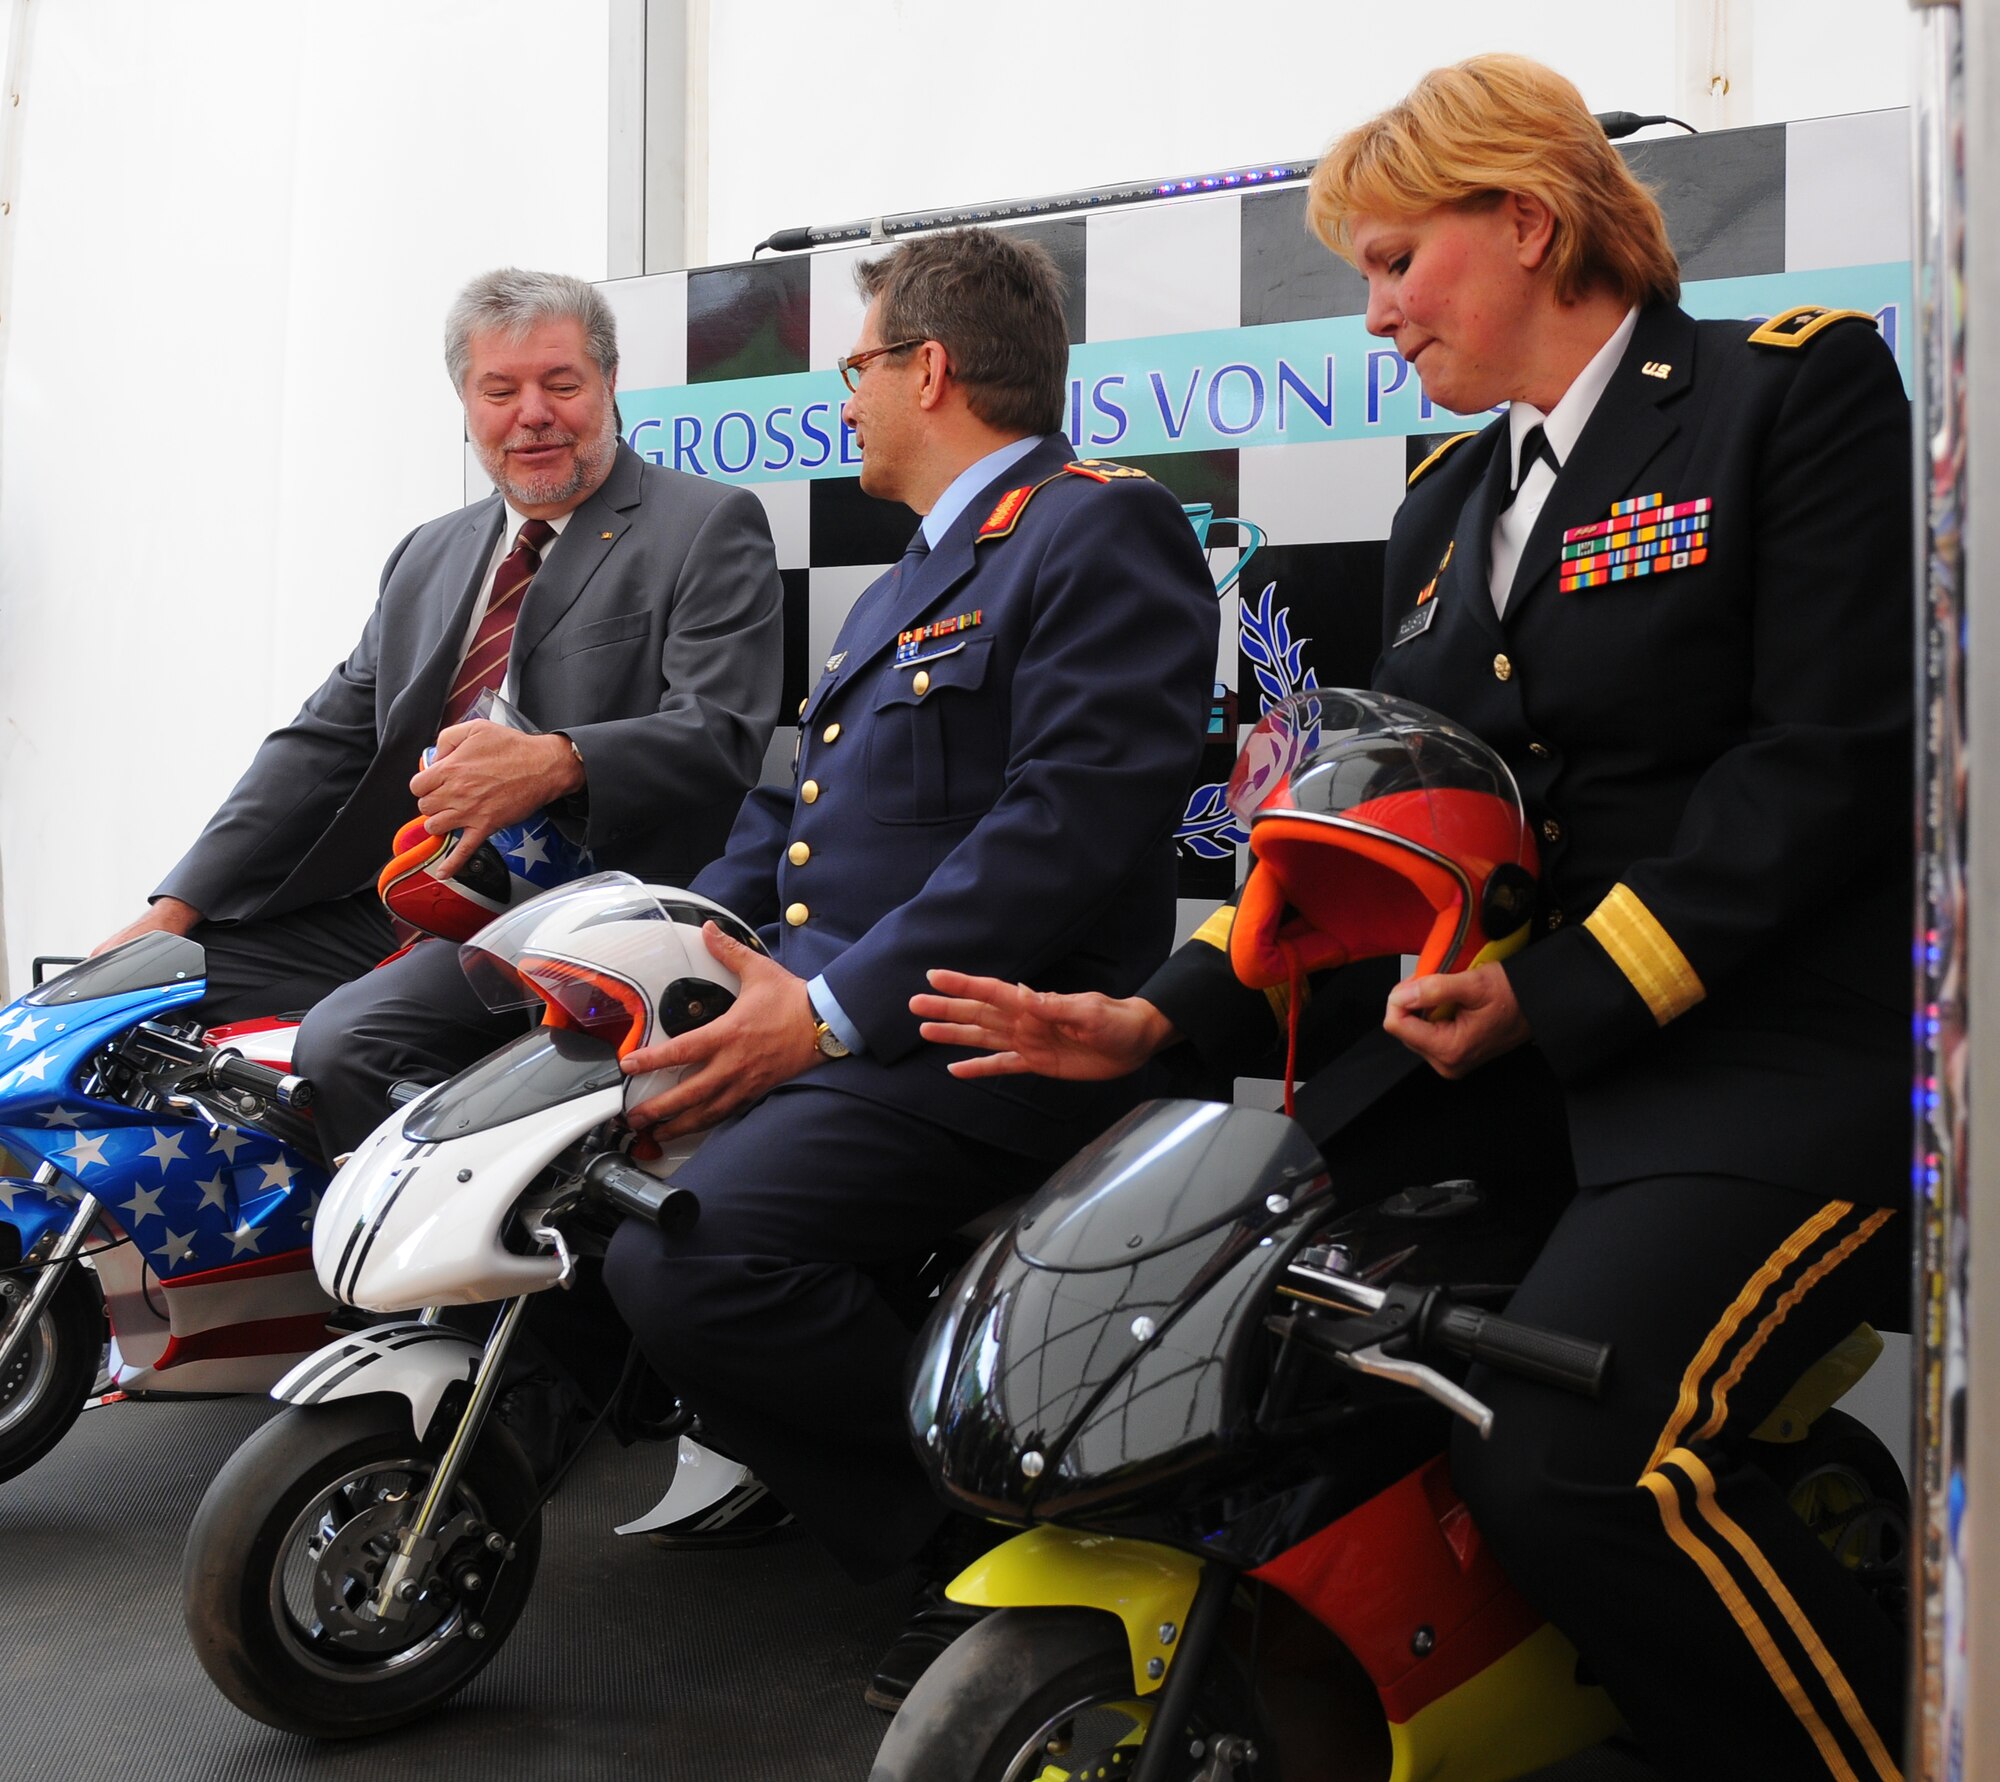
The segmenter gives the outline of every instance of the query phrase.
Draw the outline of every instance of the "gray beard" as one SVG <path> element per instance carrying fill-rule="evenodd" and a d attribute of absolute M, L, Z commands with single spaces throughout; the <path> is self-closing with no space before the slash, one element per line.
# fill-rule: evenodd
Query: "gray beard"
<path fill-rule="evenodd" d="M 575 501 L 580 497 L 595 490 L 607 476 L 620 437 L 614 414 L 608 407 L 603 424 L 594 440 L 577 442 L 571 473 L 559 480 L 548 476 L 528 483 L 509 476 L 505 449 L 489 453 L 480 449 L 481 464 L 489 478 L 515 509 Z"/>

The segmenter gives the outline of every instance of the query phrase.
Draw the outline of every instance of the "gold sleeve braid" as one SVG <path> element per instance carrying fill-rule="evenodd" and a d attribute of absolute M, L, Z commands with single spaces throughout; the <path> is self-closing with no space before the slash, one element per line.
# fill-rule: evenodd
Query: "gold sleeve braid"
<path fill-rule="evenodd" d="M 1217 907 L 1202 923 L 1190 938 L 1191 943 L 1205 944 L 1228 956 L 1236 909 L 1233 904 L 1225 904 Z M 1286 1027 L 1289 992 L 1285 984 L 1265 988 L 1264 993 L 1279 1029 Z M 1307 987 L 1301 983 L 1301 1004 L 1310 999 Z"/>
<path fill-rule="evenodd" d="M 1657 1024 L 1663 1026 L 1705 999 L 1706 991 L 1694 969 L 1666 929 L 1628 885 L 1618 883 L 1586 919 L 1584 925 L 1645 1002 Z"/>

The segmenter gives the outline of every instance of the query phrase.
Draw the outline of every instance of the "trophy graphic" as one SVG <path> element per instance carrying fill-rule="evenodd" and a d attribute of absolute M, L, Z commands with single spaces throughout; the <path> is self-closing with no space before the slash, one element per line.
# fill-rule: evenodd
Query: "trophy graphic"
<path fill-rule="evenodd" d="M 1266 541 L 1266 533 L 1253 522 L 1230 516 L 1216 517 L 1213 503 L 1182 503 L 1204 554 L 1208 551 L 1210 530 L 1216 526 L 1233 526 L 1249 541 L 1235 562 L 1218 581 L 1216 591 L 1219 598 L 1227 593 L 1240 577 L 1258 550 Z"/>

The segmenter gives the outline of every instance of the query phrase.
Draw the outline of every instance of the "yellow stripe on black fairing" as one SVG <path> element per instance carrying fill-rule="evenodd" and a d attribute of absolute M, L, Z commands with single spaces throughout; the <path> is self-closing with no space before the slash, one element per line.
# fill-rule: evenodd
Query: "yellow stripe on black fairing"
<path fill-rule="evenodd" d="M 1663 1026 L 1704 999 L 1707 991 L 1684 954 L 1636 893 L 1622 883 L 1615 886 L 1583 924 L 1646 1003 L 1657 1024 Z"/>

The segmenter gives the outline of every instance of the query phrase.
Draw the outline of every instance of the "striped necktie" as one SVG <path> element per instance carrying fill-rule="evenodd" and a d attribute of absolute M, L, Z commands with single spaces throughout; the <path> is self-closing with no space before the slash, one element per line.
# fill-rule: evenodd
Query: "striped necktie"
<path fill-rule="evenodd" d="M 444 706 L 441 728 L 462 722 L 481 691 L 496 690 L 504 683 L 514 630 L 527 589 L 541 564 L 541 550 L 557 533 L 541 519 L 524 521 L 513 549 L 497 568 L 491 594 Z"/>

